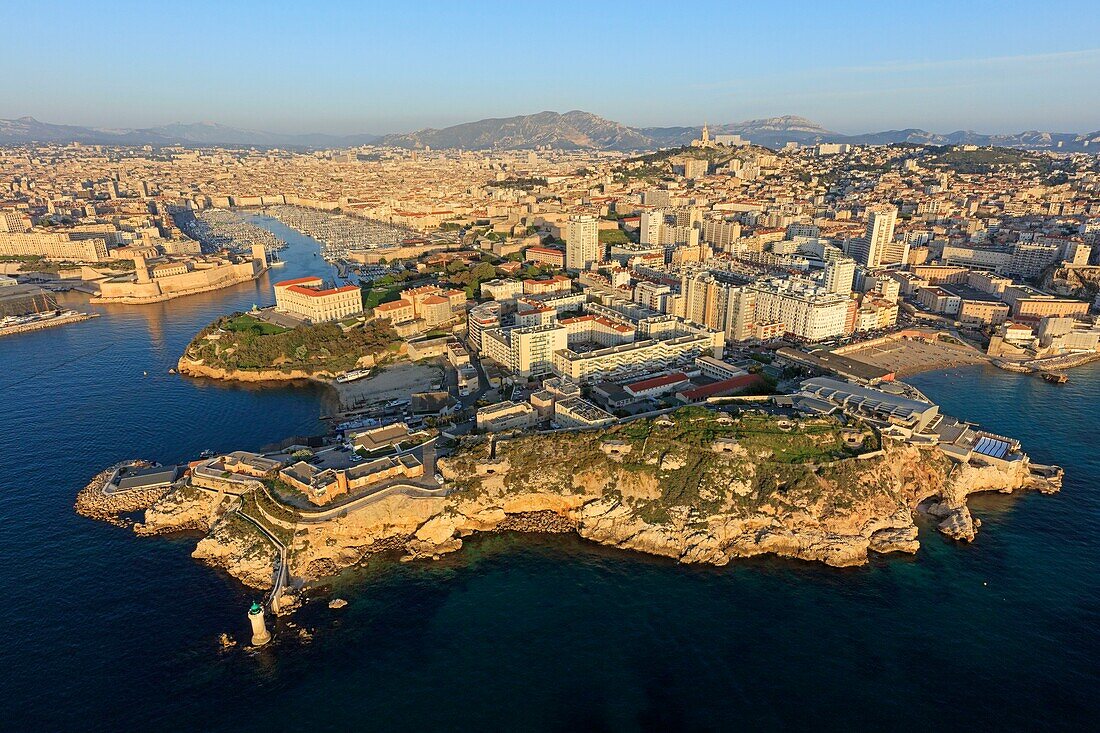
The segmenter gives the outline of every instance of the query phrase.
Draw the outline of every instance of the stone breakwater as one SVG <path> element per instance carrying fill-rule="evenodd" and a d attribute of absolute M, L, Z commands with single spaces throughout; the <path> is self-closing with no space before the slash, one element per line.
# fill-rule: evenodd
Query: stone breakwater
<path fill-rule="evenodd" d="M 35 321 L 30 323 L 4 327 L 0 328 L 0 337 L 36 331 L 79 322 L 99 317 L 99 313 L 76 313 L 52 318 Z"/>
<path fill-rule="evenodd" d="M 1036 374 L 1046 371 L 1058 371 L 1065 370 L 1086 365 L 1100 360 L 1100 352 L 1090 352 L 1022 361 L 1007 361 L 1003 359 L 993 359 L 991 363 L 1003 370 L 1017 373 Z"/>
<path fill-rule="evenodd" d="M 135 522 L 122 518 L 127 514 L 149 509 L 168 492 L 168 488 L 156 488 L 107 494 L 104 490 L 112 476 L 121 468 L 127 466 L 147 466 L 150 462 L 142 460 L 130 460 L 118 463 L 97 474 L 77 495 L 74 505 L 75 511 L 80 515 L 124 527 L 132 526 Z"/>

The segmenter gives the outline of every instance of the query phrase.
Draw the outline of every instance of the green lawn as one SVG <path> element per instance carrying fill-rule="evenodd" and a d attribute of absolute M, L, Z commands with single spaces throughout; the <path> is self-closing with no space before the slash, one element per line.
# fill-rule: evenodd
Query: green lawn
<path fill-rule="evenodd" d="M 630 241 L 626 233 L 618 229 L 601 229 L 598 233 L 598 239 L 601 244 L 624 244 Z"/>
<path fill-rule="evenodd" d="M 373 308 L 383 303 L 394 301 L 399 299 L 400 291 L 406 287 L 403 283 L 391 286 L 385 286 L 373 287 L 368 291 L 364 301 L 364 308 L 368 310 Z"/>
<path fill-rule="evenodd" d="M 224 324 L 224 328 L 229 331 L 240 333 L 241 332 L 249 332 L 263 336 L 279 334 L 289 330 L 280 326 L 262 321 L 252 316 L 245 314 L 241 314 L 229 320 Z"/>

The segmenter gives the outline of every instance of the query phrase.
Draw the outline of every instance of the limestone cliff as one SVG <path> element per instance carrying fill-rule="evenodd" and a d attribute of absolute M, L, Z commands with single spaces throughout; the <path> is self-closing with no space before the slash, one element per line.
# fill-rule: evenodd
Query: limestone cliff
<path fill-rule="evenodd" d="M 1025 460 L 997 467 L 953 463 L 936 449 L 891 443 L 881 446 L 872 431 L 825 419 L 785 422 L 761 415 L 731 418 L 696 409 L 660 419 L 595 431 L 468 441 L 438 464 L 452 491 L 446 497 L 416 498 L 394 493 L 323 522 L 303 515 L 268 529 L 285 538 L 290 576 L 297 583 L 328 576 L 380 552 L 398 550 L 408 558 L 433 557 L 462 548 L 463 538 L 480 531 L 572 531 L 597 543 L 668 557 L 682 562 L 724 565 L 734 558 L 768 554 L 845 566 L 867 563 L 870 552 L 915 552 L 919 546 L 915 514 L 923 506 L 947 535 L 968 541 L 978 526 L 965 505 L 967 495 L 980 491 L 1057 490 L 1057 484 L 1034 479 Z M 177 489 L 148 511 L 141 532 L 184 525 L 210 529 L 194 556 L 225 569 L 249 585 L 271 584 L 277 553 L 263 534 L 210 498 Z"/>
<path fill-rule="evenodd" d="M 240 515 L 232 512 L 223 515 L 212 525 L 208 534 L 197 545 L 192 556 L 212 566 L 223 569 L 249 587 L 264 589 L 270 588 L 273 584 L 278 553 L 263 534 Z"/>
<path fill-rule="evenodd" d="M 276 369 L 256 370 L 226 369 L 204 364 L 200 361 L 193 361 L 184 356 L 179 359 L 177 365 L 178 372 L 183 375 L 229 381 L 253 382 L 311 380 L 333 378 L 335 373 L 326 371 L 282 370 Z M 370 364 L 364 364 L 368 367 L 374 363 L 372 359 Z"/>
<path fill-rule="evenodd" d="M 207 532 L 236 499 L 190 486 L 182 486 L 167 493 L 146 510 L 144 522 L 134 526 L 134 531 L 140 535 L 148 535 L 190 530 Z"/>

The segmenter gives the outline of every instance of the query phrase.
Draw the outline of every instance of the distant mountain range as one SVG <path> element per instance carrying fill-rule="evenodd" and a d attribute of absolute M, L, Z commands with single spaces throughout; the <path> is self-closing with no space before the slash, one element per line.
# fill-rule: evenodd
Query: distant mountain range
<path fill-rule="evenodd" d="M 28 117 L 0 121 L 0 145 L 73 142 L 113 145 L 252 146 L 260 148 L 336 148 L 375 145 L 410 148 L 460 148 L 469 150 L 554 148 L 558 149 L 635 151 L 683 145 L 700 136 L 702 127 L 631 127 L 576 109 L 565 114 L 547 111 L 529 115 L 481 120 L 439 129 L 428 128 L 405 134 L 371 135 L 282 134 L 236 128 L 209 122 L 173 124 L 139 129 L 112 129 L 50 124 Z M 990 135 L 964 130 L 941 135 L 914 128 L 844 136 L 798 116 L 785 116 L 709 126 L 712 134 L 737 134 L 755 144 L 775 148 L 792 141 L 806 146 L 819 143 L 882 144 L 908 143 L 934 145 L 970 144 L 1069 151 L 1100 150 L 1100 130 L 1086 134 L 1031 131 L 1008 135 Z"/>
<path fill-rule="evenodd" d="M 410 148 L 428 146 L 436 148 L 489 149 L 493 148 L 520 149 L 548 146 L 563 149 L 636 150 L 654 147 L 654 141 L 643 132 L 583 111 L 572 111 L 562 114 L 546 111 L 535 114 L 505 118 L 487 119 L 440 129 L 426 129 L 407 134 L 385 135 L 379 144 Z"/>
<path fill-rule="evenodd" d="M 0 145 L 24 144 L 29 142 L 50 143 L 67 143 L 74 142 L 103 145 L 151 145 L 158 146 L 179 145 L 191 147 L 212 145 L 301 148 L 353 147 L 378 142 L 380 135 L 362 135 L 340 136 L 321 134 L 283 134 L 237 128 L 210 122 L 178 123 L 148 128 L 120 129 L 85 127 L 45 123 L 28 116 L 16 119 L 0 120 Z"/>

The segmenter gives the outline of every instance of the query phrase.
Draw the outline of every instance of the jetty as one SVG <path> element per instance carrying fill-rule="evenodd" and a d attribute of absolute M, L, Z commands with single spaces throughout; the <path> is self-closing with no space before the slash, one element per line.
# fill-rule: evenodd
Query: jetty
<path fill-rule="evenodd" d="M 15 317 L 9 317 L 0 322 L 0 337 L 35 331 L 79 322 L 99 317 L 99 313 L 89 313 L 68 310 L 50 314 L 36 314 L 31 316 Z"/>

